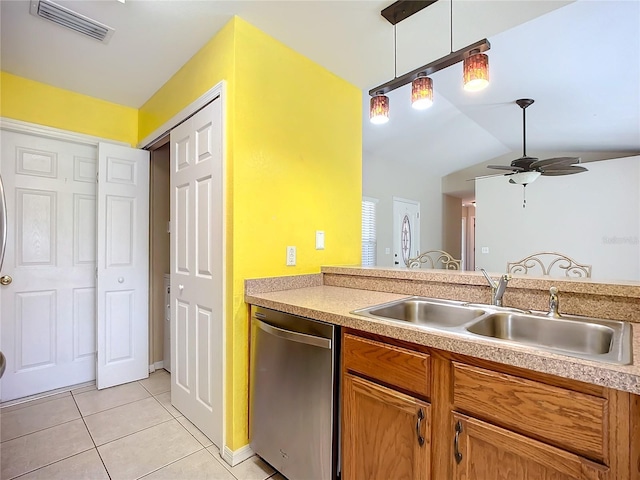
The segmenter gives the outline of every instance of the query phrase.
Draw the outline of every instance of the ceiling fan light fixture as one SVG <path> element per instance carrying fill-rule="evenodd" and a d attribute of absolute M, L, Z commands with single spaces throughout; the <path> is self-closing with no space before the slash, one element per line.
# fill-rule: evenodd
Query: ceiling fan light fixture
<path fill-rule="evenodd" d="M 541 172 L 535 171 L 526 171 L 524 172 L 519 172 L 509 176 L 509 183 L 521 185 L 526 185 L 531 183 L 535 181 L 541 174 Z"/>
<path fill-rule="evenodd" d="M 370 100 L 370 119 L 371 123 L 376 124 L 383 124 L 389 122 L 389 98 L 380 92 L 374 96 Z"/>
<path fill-rule="evenodd" d="M 421 72 L 412 82 L 411 102 L 414 109 L 423 110 L 432 106 L 433 102 L 433 83 L 431 78 L 427 77 L 425 73 Z"/>
<path fill-rule="evenodd" d="M 489 85 L 489 60 L 487 55 L 482 53 L 479 50 L 470 52 L 470 56 L 464 59 L 463 64 L 463 74 L 464 90 L 473 92 L 482 90 Z"/>

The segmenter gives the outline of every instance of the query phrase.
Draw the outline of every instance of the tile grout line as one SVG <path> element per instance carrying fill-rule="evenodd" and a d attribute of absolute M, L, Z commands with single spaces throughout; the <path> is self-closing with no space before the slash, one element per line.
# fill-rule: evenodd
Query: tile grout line
<path fill-rule="evenodd" d="M 7 440 L 0 442 L 0 445 L 28 436 L 34 434 L 38 433 L 60 426 L 82 419 L 81 415 L 80 417 L 71 419 L 72 420 L 65 421 L 58 424 L 36 430 Z"/>
<path fill-rule="evenodd" d="M 110 480 L 111 480 L 111 475 L 108 470 L 94 440 L 89 429 L 84 416 L 80 410 L 76 400 L 75 396 L 72 395 L 74 402 L 84 424 L 88 434 L 94 446 L 94 448 Z"/>
<path fill-rule="evenodd" d="M 206 447 L 202 447 L 202 448 L 186 455 L 156 469 L 146 473 L 140 477 L 136 477 L 136 480 L 141 480 L 150 475 L 158 471 L 170 466 L 203 450 L 206 450 Z"/>
<path fill-rule="evenodd" d="M 26 475 L 30 474 L 42 469 L 58 463 L 91 450 L 94 448 L 88 448 L 88 449 L 81 451 L 69 456 L 62 458 L 47 464 L 25 472 L 19 474 L 19 475 L 5 479 L 8 480 L 17 480 L 22 477 Z"/>
<path fill-rule="evenodd" d="M 89 416 L 104 412 L 123 406 L 143 400 L 147 398 L 153 397 L 153 395 L 149 394 L 149 396 L 140 398 L 111 407 L 84 415 L 81 410 L 80 413 L 82 417 Z M 92 391 L 90 392 L 84 392 L 78 395 L 81 395 L 87 393 L 91 393 Z M 75 396 L 73 396 L 74 398 L 74 402 L 75 400 Z M 78 409 L 80 410 L 79 407 L 78 405 Z M 77 406 L 77 401 L 76 404 Z"/>
<path fill-rule="evenodd" d="M 103 447 L 112 443 L 118 441 L 136 434 L 150 429 L 166 423 L 168 423 L 174 420 L 177 421 L 176 417 L 166 420 L 158 423 L 154 425 L 149 426 L 136 431 L 117 438 L 104 443 L 98 446 L 96 446 L 96 448 Z"/>
<path fill-rule="evenodd" d="M 187 417 L 183 416 L 179 418 L 186 418 L 184 419 L 189 422 L 195 428 L 206 438 L 211 442 L 211 445 L 207 446 L 203 446 L 204 448 L 208 448 L 211 446 L 215 446 L 211 440 L 200 430 L 187 418 Z M 189 429 L 178 420 L 178 418 L 175 418 L 178 422 L 198 443 L 202 445 L 202 444 L 196 437 L 196 436 L 189 431 Z M 216 448 L 218 448 L 217 445 Z"/>

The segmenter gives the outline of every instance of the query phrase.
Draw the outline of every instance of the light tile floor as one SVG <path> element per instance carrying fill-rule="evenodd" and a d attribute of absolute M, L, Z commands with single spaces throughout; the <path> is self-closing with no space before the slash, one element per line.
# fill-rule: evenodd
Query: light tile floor
<path fill-rule="evenodd" d="M 159 370 L 143 380 L 99 391 L 94 387 L 84 387 L 72 391 L 0 408 L 0 480 L 20 479 L 109 480 L 132 480 L 140 478 L 147 480 L 287 480 L 259 458 L 255 456 L 232 468 L 222 460 L 217 449 L 210 440 L 170 404 L 170 376 L 165 370 Z"/>

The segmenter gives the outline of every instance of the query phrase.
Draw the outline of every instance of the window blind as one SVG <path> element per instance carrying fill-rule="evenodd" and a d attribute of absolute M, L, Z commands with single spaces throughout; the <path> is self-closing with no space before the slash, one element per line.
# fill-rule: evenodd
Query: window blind
<path fill-rule="evenodd" d="M 376 205 L 377 201 L 373 199 L 363 199 L 362 204 L 362 255 L 361 266 L 376 266 Z"/>

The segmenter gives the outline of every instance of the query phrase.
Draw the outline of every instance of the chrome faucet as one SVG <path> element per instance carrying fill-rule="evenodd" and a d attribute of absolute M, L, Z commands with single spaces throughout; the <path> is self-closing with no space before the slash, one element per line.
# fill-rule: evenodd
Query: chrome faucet
<path fill-rule="evenodd" d="M 555 286 L 552 286 L 549 291 L 550 295 L 549 300 L 549 311 L 547 314 L 548 317 L 557 318 L 562 318 L 558 311 L 559 307 L 559 303 L 558 290 Z"/>
<path fill-rule="evenodd" d="M 488 282 L 492 290 L 492 297 L 491 301 L 492 305 L 498 306 L 502 306 L 502 298 L 506 289 L 508 281 L 512 278 L 509 274 L 503 274 L 497 282 L 491 278 L 483 268 L 476 268 L 481 271 Z"/>

